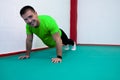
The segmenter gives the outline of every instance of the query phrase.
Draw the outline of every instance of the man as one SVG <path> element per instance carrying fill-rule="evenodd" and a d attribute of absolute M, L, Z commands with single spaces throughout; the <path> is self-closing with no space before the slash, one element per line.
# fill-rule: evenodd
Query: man
<path fill-rule="evenodd" d="M 22 18 L 23 18 L 26 23 L 26 31 L 27 35 L 26 42 L 26 55 L 18 57 L 20 58 L 18 59 L 26 59 L 30 57 L 31 47 L 32 49 L 33 34 L 37 35 L 43 42 L 45 44 L 49 47 L 56 47 L 56 51 L 57 55 L 56 58 L 52 58 L 52 62 L 57 63 L 62 61 L 62 42 L 65 46 L 66 44 L 66 50 L 70 49 L 69 48 L 69 45 L 72 45 L 72 50 L 76 50 L 76 45 L 74 41 L 70 39 L 68 39 L 68 38 L 64 32 L 62 31 L 64 30 L 59 29 L 57 24 L 53 18 L 49 16 L 45 15 L 38 16 L 37 12 L 35 11 L 33 7 L 29 6 L 25 6 L 20 10 L 20 14 Z"/>

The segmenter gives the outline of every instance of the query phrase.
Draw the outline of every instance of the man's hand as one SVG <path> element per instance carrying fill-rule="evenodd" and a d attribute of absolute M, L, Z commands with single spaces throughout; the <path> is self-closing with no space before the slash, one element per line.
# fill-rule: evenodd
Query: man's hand
<path fill-rule="evenodd" d="M 58 58 L 52 58 L 52 62 L 55 63 L 62 62 L 62 59 Z"/>
<path fill-rule="evenodd" d="M 24 56 L 20 56 L 19 59 L 27 59 L 31 56 L 26 55 Z"/>

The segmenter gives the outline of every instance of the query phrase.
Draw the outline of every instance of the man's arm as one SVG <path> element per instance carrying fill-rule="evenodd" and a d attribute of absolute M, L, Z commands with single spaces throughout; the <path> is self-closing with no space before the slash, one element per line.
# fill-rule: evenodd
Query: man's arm
<path fill-rule="evenodd" d="M 31 49 L 32 47 L 33 35 L 34 34 L 29 34 L 31 35 L 27 35 L 26 42 L 26 55 L 29 56 L 30 56 Z"/>
<path fill-rule="evenodd" d="M 20 56 L 19 59 L 23 59 L 28 58 L 30 57 L 30 53 L 31 51 L 33 38 L 33 34 L 27 34 L 26 43 L 26 55 L 24 56 Z"/>
<path fill-rule="evenodd" d="M 53 35 L 53 39 L 55 40 L 56 44 L 56 48 L 57 58 L 53 58 L 52 61 L 53 62 L 55 63 L 63 61 L 62 60 L 62 41 L 59 33 L 58 32 L 54 34 Z"/>

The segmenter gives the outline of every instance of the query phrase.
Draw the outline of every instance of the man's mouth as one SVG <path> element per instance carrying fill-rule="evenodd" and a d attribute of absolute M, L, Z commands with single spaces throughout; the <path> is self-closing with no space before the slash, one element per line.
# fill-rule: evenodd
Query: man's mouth
<path fill-rule="evenodd" d="M 30 24 L 29 22 L 29 25 L 34 26 L 34 22 L 33 20 Z"/>

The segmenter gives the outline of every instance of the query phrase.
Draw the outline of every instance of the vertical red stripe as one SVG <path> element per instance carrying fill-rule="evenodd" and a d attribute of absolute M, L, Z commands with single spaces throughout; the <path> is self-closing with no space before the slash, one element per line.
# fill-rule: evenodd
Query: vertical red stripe
<path fill-rule="evenodd" d="M 71 0 L 70 3 L 70 38 L 77 42 L 77 0 Z"/>

